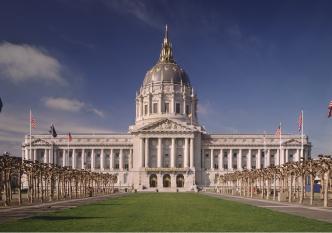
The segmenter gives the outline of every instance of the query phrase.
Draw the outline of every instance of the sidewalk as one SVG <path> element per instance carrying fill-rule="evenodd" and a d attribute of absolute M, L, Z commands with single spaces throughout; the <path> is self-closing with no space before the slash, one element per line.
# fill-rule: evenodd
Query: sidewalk
<path fill-rule="evenodd" d="M 6 222 L 17 219 L 27 218 L 36 215 L 44 214 L 50 212 L 52 212 L 64 209 L 73 208 L 83 205 L 101 201 L 107 199 L 111 197 L 116 197 L 126 195 L 129 193 L 117 193 L 113 194 L 106 195 L 100 196 L 69 200 L 55 201 L 56 202 L 43 203 L 32 205 L 18 207 L 6 208 L 0 208 L 0 224 Z"/>
<path fill-rule="evenodd" d="M 227 200 L 239 202 L 246 204 L 253 205 L 253 206 L 265 208 L 280 212 L 296 215 L 304 217 L 332 223 L 332 207 L 325 208 L 321 207 L 314 207 L 301 205 L 294 203 L 280 202 L 271 200 L 267 200 L 255 199 L 244 197 L 219 194 L 208 192 L 201 192 L 201 194 L 210 196 Z"/>

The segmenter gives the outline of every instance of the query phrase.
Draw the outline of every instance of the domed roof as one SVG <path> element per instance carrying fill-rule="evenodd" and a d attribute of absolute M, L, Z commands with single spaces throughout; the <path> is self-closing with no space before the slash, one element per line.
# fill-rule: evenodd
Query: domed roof
<path fill-rule="evenodd" d="M 147 72 L 145 77 L 144 80 L 143 85 L 147 85 L 151 83 L 162 82 L 175 83 L 179 84 L 190 85 L 190 82 L 188 77 L 184 70 L 179 66 L 175 63 L 167 63 L 161 62 L 163 63 L 158 63 L 151 69 Z"/>
<path fill-rule="evenodd" d="M 190 82 L 188 77 L 186 73 L 175 61 L 173 57 L 172 45 L 171 44 L 168 37 L 167 25 L 166 24 L 165 36 L 163 42 L 159 60 L 157 64 L 148 71 L 145 76 L 143 83 L 143 85 L 147 85 L 152 83 L 163 82 L 173 83 L 186 85 L 190 86 Z"/>

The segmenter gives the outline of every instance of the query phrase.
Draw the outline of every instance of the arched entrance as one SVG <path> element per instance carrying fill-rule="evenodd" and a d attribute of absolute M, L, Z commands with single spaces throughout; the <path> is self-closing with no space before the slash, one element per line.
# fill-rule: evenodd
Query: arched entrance
<path fill-rule="evenodd" d="M 151 176 L 150 174 L 149 183 L 151 188 L 153 188 L 157 187 L 157 178 L 156 174 L 152 174 Z"/>
<path fill-rule="evenodd" d="M 170 187 L 171 187 L 171 178 L 169 174 L 165 174 L 163 177 L 163 187 L 167 188 Z"/>
<path fill-rule="evenodd" d="M 184 176 L 182 174 L 178 174 L 180 175 L 177 175 L 176 179 L 176 183 L 177 187 L 184 187 Z"/>

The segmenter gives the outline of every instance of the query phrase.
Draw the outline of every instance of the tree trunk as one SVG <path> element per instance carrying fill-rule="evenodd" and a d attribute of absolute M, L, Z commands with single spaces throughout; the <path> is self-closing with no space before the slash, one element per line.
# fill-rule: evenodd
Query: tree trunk
<path fill-rule="evenodd" d="M 299 181 L 300 185 L 299 183 L 300 187 L 300 192 L 299 203 L 302 204 L 303 204 L 304 188 L 304 176 L 302 173 L 299 178 L 300 179 Z"/>
<path fill-rule="evenodd" d="M 313 205 L 314 195 L 314 175 L 312 174 L 310 174 L 310 205 Z"/>
<path fill-rule="evenodd" d="M 289 189 L 288 198 L 288 202 L 291 203 L 292 201 L 292 176 L 290 173 L 289 184 Z"/>
<path fill-rule="evenodd" d="M 22 204 L 22 200 L 21 187 L 22 183 L 21 185 L 22 173 L 20 168 L 19 172 L 18 185 L 19 186 L 18 189 L 18 196 L 19 194 L 18 204 L 20 205 Z"/>
<path fill-rule="evenodd" d="M 325 179 L 324 184 L 325 188 L 324 189 L 324 207 L 328 207 L 328 193 L 329 177 L 330 171 L 328 170 L 325 174 L 324 181 Z"/>

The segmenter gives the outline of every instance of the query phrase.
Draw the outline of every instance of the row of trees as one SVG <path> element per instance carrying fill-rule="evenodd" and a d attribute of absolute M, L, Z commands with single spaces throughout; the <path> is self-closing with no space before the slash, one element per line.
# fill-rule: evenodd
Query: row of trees
<path fill-rule="evenodd" d="M 79 198 L 103 194 L 108 194 L 114 192 L 114 185 L 117 181 L 117 176 L 112 174 L 100 173 L 83 170 L 76 170 L 69 167 L 62 167 L 52 164 L 48 164 L 23 160 L 22 162 L 21 158 L 11 157 L 7 152 L 0 157 L 0 202 L 7 206 L 11 205 L 16 201 L 20 206 L 24 201 L 29 203 L 38 202 L 47 202 L 55 200 Z"/>
<path fill-rule="evenodd" d="M 313 160 L 312 159 L 303 161 L 293 162 L 286 163 L 280 166 L 271 166 L 267 168 L 251 170 L 236 171 L 236 172 L 220 175 L 218 178 L 217 192 L 225 194 L 245 196 L 248 197 L 257 197 L 263 199 L 269 199 L 292 202 L 296 201 L 300 204 L 302 204 L 306 195 L 305 188 L 306 179 L 310 180 L 309 204 L 313 206 L 314 196 L 314 185 L 315 177 L 320 178 L 320 199 L 323 199 L 323 206 L 328 207 L 329 191 L 331 189 L 332 161 L 331 157 L 320 155 L 319 159 Z"/>

